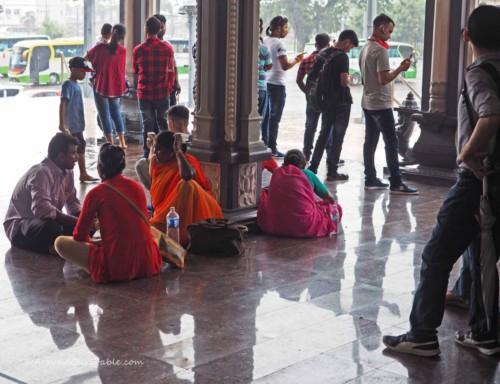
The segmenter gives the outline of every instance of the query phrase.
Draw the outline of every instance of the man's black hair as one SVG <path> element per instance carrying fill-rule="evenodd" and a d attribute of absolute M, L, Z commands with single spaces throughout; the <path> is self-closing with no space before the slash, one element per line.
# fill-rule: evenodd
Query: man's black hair
<path fill-rule="evenodd" d="M 161 28 L 161 23 L 158 18 L 157 18 L 153 16 L 147 19 L 146 22 L 147 33 L 151 35 L 157 35 Z"/>
<path fill-rule="evenodd" d="M 329 35 L 325 33 L 320 33 L 315 36 L 315 42 L 318 48 L 319 50 L 328 46 L 331 40 Z"/>
<path fill-rule="evenodd" d="M 358 47 L 359 43 L 359 41 L 356 33 L 352 30 L 345 30 L 341 32 L 338 38 L 338 41 L 349 40 L 353 43 L 354 47 Z"/>
<path fill-rule="evenodd" d="M 166 17 L 164 15 L 158 14 L 154 14 L 153 17 L 157 18 L 161 23 L 165 25 L 166 23 Z"/>
<path fill-rule="evenodd" d="M 477 48 L 492 50 L 500 50 L 500 8 L 492 5 L 481 5 L 474 10 L 469 16 L 467 23 L 467 28 L 470 39 Z"/>
<path fill-rule="evenodd" d="M 79 141 L 74 137 L 69 134 L 61 132 L 59 132 L 50 140 L 48 148 L 48 158 L 53 160 L 61 153 L 67 154 L 70 146 L 79 146 Z"/>
<path fill-rule="evenodd" d="M 380 13 L 373 21 L 373 27 L 376 28 L 381 25 L 383 24 L 387 24 L 392 23 L 395 27 L 395 24 L 393 20 L 388 16 L 386 14 Z"/>

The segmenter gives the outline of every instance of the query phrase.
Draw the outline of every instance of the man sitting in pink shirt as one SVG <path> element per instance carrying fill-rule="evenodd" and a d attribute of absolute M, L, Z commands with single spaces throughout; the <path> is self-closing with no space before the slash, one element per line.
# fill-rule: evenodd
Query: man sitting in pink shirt
<path fill-rule="evenodd" d="M 72 234 L 81 210 L 81 205 L 76 195 L 74 180 L 73 169 L 78 159 L 78 140 L 69 134 L 59 132 L 51 140 L 48 147 L 48 156 L 40 163 L 30 168 L 19 181 L 14 189 L 3 225 L 6 234 L 13 246 L 42 253 L 47 253 L 53 249 L 54 240 L 59 236 Z M 62 212 L 64 207 L 67 213 Z"/>

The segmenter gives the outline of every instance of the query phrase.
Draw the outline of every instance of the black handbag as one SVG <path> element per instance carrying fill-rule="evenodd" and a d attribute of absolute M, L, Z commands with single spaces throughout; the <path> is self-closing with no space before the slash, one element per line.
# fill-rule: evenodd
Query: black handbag
<path fill-rule="evenodd" d="M 248 230 L 246 226 L 242 225 L 223 219 L 217 219 L 212 218 L 197 222 L 187 225 L 187 233 L 189 240 L 189 244 L 187 248 L 188 252 L 193 254 L 213 256 L 238 256 L 245 252 L 246 247 L 243 241 L 244 235 Z"/>

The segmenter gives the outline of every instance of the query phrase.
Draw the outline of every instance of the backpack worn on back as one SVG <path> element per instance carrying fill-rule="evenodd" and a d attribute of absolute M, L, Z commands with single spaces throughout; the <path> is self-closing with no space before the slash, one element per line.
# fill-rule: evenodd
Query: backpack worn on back
<path fill-rule="evenodd" d="M 314 65 L 307 78 L 306 85 L 306 98 L 309 105 L 317 112 L 322 112 L 335 103 L 336 94 L 338 90 L 333 89 L 331 76 L 332 72 L 331 63 L 333 59 L 343 53 L 342 51 L 331 48 L 325 48 L 316 55 Z"/>

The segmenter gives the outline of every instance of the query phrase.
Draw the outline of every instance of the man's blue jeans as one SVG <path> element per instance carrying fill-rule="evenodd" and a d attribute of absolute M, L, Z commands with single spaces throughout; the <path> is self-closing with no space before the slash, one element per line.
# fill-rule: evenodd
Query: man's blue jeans
<path fill-rule="evenodd" d="M 258 93 L 258 112 L 260 116 L 264 116 L 267 111 L 268 103 L 268 99 L 267 90 L 259 90 Z"/>
<path fill-rule="evenodd" d="M 147 132 L 155 132 L 155 124 L 159 129 L 160 132 L 168 129 L 166 117 L 166 112 L 169 107 L 169 95 L 163 99 L 151 101 L 138 100 L 138 103 L 141 114 L 142 129 L 143 135 L 143 152 L 146 159 L 149 155 L 149 149 L 147 146 Z"/>
<path fill-rule="evenodd" d="M 480 228 L 475 216 L 479 206 L 482 185 L 479 180 L 472 176 L 468 178 L 460 177 L 449 192 L 438 213 L 437 220 L 430 239 L 424 249 L 422 256 L 422 264 L 419 284 L 415 293 L 410 319 L 411 333 L 417 336 L 421 335 L 436 334 L 443 318 L 449 274 L 454 264 L 474 240 L 479 232 Z M 495 267 L 496 280 L 492 285 L 484 288 L 490 290 L 495 300 L 495 308 L 490 315 L 486 314 L 482 298 L 482 288 L 479 261 L 479 252 L 475 249 L 469 261 L 470 275 L 472 280 L 469 322 L 473 334 L 490 334 L 496 338 L 498 311 L 498 275 Z M 493 237 L 498 239 L 500 225 L 496 224 L 493 230 Z M 480 242 L 474 241 L 476 245 Z"/>
<path fill-rule="evenodd" d="M 338 105 L 334 110 L 323 112 L 322 125 L 318 138 L 314 147 L 314 150 L 310 165 L 311 170 L 316 171 L 321 161 L 325 147 L 329 138 L 331 139 L 331 144 L 329 149 L 329 153 L 327 161 L 327 174 L 332 176 L 337 173 L 338 164 L 345 134 L 349 123 L 351 104 Z"/>
<path fill-rule="evenodd" d="M 274 154 L 277 152 L 277 141 L 279 125 L 285 104 L 286 98 L 286 91 L 285 86 L 277 85 L 267 83 L 269 105 L 268 106 L 268 122 L 264 121 L 262 128 L 262 137 L 264 141 Z"/>
<path fill-rule="evenodd" d="M 319 119 L 321 112 L 316 112 L 307 102 L 306 107 L 306 117 L 303 147 L 303 152 L 305 156 L 307 161 L 309 161 L 311 157 L 312 151 L 314 144 L 314 137 L 316 132 Z M 326 145 L 327 157 L 330 150 L 332 138 L 331 134 Z"/>
<path fill-rule="evenodd" d="M 396 132 L 394 117 L 392 109 L 376 110 L 368 110 L 363 108 L 366 120 L 365 135 L 365 140 L 363 150 L 365 173 L 365 181 L 374 181 L 377 177 L 374 158 L 379 139 L 381 132 L 385 145 L 385 150 L 387 166 L 390 173 L 390 180 L 391 186 L 396 187 L 400 185 L 402 181 L 399 167 L 398 148 L 398 138 Z"/>
<path fill-rule="evenodd" d="M 113 127 L 117 133 L 123 133 L 125 129 L 123 121 L 120 110 L 120 97 L 111 98 L 103 96 L 96 92 L 94 92 L 94 99 L 99 118 L 101 122 L 103 131 L 105 135 L 112 135 L 113 131 Z"/>

